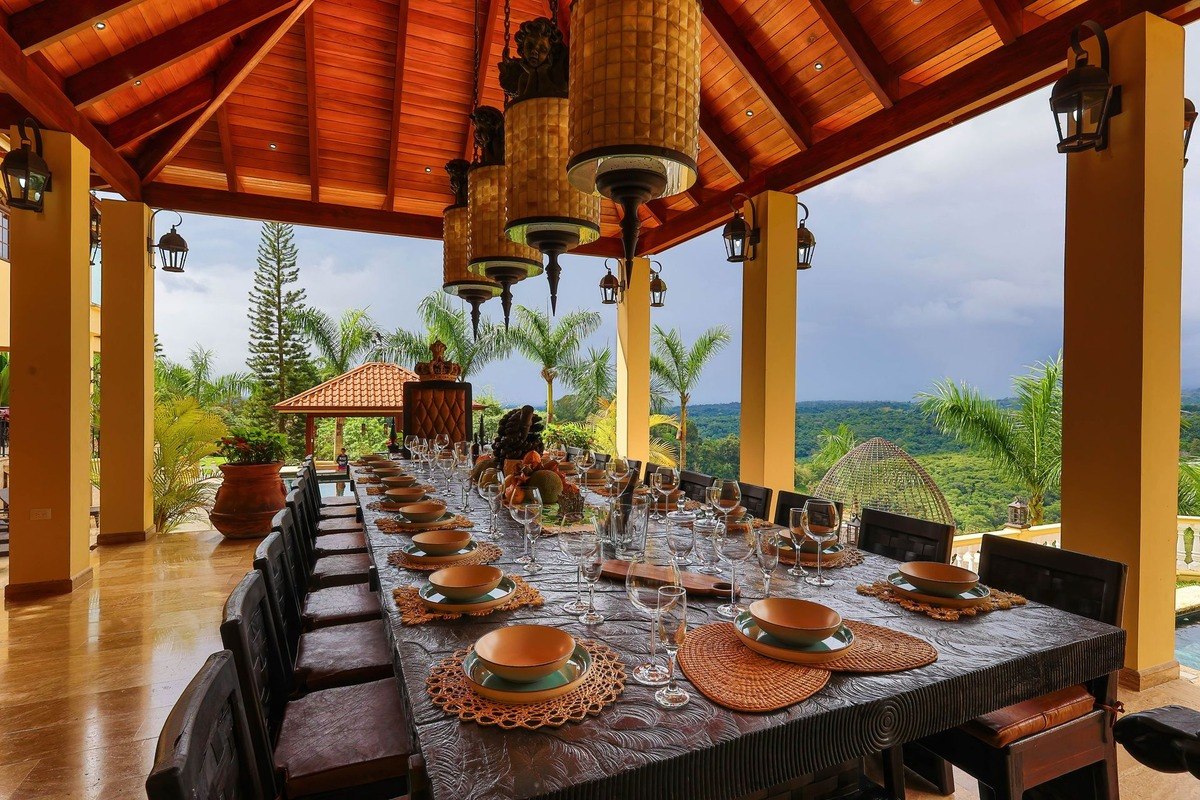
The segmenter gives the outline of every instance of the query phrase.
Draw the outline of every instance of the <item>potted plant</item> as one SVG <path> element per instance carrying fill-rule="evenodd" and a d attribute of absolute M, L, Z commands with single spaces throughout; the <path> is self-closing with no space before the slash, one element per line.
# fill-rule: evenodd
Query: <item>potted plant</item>
<path fill-rule="evenodd" d="M 218 452 L 227 462 L 218 466 L 223 474 L 223 482 L 218 490 L 210 517 L 214 527 L 224 535 L 231 538 L 252 538 L 265 536 L 270 532 L 272 517 L 285 506 L 286 491 L 280 475 L 285 453 L 284 435 L 255 428 L 237 429 L 218 441 Z"/>

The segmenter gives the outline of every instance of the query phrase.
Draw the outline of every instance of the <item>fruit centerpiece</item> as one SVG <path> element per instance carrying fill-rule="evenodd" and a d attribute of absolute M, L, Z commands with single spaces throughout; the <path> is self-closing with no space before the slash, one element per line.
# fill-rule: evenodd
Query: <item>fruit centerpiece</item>
<path fill-rule="evenodd" d="M 518 504 L 524 501 L 529 489 L 537 488 L 544 505 L 559 505 L 562 510 L 582 510 L 583 501 L 577 486 L 565 477 L 558 462 L 549 456 L 543 456 L 544 446 L 543 436 L 544 422 L 531 406 L 525 405 L 506 414 L 501 418 L 492 448 L 492 455 L 480 457 L 473 470 L 472 479 L 477 482 L 484 479 L 484 473 L 492 468 L 502 475 L 504 503 L 508 505 Z"/>

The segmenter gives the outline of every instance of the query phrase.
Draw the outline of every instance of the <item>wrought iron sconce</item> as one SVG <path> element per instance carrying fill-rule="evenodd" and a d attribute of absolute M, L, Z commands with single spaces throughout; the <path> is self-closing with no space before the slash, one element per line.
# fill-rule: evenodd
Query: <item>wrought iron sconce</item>
<path fill-rule="evenodd" d="M 649 288 L 650 294 L 650 306 L 653 308 L 661 308 L 665 306 L 665 295 L 668 289 L 666 282 L 662 279 L 661 274 L 662 264 L 657 261 L 651 261 L 651 276 Z M 656 270 L 653 265 L 658 265 Z"/>
<path fill-rule="evenodd" d="M 9 151 L 0 163 L 0 170 L 3 174 L 4 188 L 10 207 L 42 213 L 44 205 L 44 193 L 52 189 L 52 173 L 42 155 L 42 141 L 40 127 L 32 117 L 28 117 L 18 124 L 20 146 Z M 32 141 L 27 132 L 27 125 L 32 131 Z"/>
<path fill-rule="evenodd" d="M 90 204 L 90 221 L 89 228 L 90 250 L 90 265 L 95 266 L 101 245 L 101 214 L 99 206 L 99 201 L 94 192 L 90 196 L 89 200 Z"/>
<path fill-rule="evenodd" d="M 735 215 L 724 227 L 722 235 L 725 241 L 727 261 L 731 263 L 743 263 L 756 258 L 758 244 L 760 240 L 760 230 L 758 225 L 757 210 L 751 198 L 744 194 L 738 193 L 729 201 Z M 737 204 L 739 197 L 750 207 L 751 215 L 749 226 L 741 209 Z"/>
<path fill-rule="evenodd" d="M 601 304 L 610 305 L 617 304 L 621 286 L 620 282 L 612 271 L 607 259 L 605 265 L 606 273 L 600 281 L 599 286 L 602 297 Z"/>
<path fill-rule="evenodd" d="M 802 202 L 798 202 L 798 207 L 803 210 L 803 216 L 799 219 L 797 233 L 797 270 L 807 270 L 811 268 L 816 245 L 815 236 L 806 224 L 810 212 L 807 206 Z"/>
<path fill-rule="evenodd" d="M 1073 67 L 1053 85 L 1050 102 L 1055 118 L 1059 140 L 1057 148 L 1060 153 L 1072 153 L 1090 150 L 1102 151 L 1107 147 L 1109 120 L 1121 112 L 1121 88 L 1112 84 L 1109 71 L 1109 44 L 1103 28 L 1097 23 L 1088 19 L 1072 31 L 1070 44 L 1075 58 Z M 1100 66 L 1089 64 L 1087 51 L 1081 46 L 1081 36 L 1085 30 L 1091 32 L 1097 40 L 1100 59 Z"/>
<path fill-rule="evenodd" d="M 1188 164 L 1187 153 L 1194 125 L 1198 116 L 1196 108 L 1193 102 L 1189 98 L 1184 98 L 1184 130 L 1183 134 L 1184 156 L 1184 168 Z"/>
<path fill-rule="evenodd" d="M 162 259 L 163 271 L 182 274 L 189 249 L 188 244 L 177 231 L 177 226 L 182 224 L 182 216 L 177 212 L 170 209 L 170 213 L 175 213 L 178 218 L 178 222 L 172 225 L 170 231 L 161 237 L 156 246 L 153 241 L 153 221 L 157 214 L 169 209 L 158 209 L 152 214 L 150 222 L 151 236 L 147 238 L 147 249 L 151 256 L 151 268 L 155 267 L 153 255 L 156 248 Z"/>

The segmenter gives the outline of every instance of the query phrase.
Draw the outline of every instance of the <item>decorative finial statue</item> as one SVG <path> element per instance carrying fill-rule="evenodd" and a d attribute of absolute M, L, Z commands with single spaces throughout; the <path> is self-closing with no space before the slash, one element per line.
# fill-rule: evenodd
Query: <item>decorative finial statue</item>
<path fill-rule="evenodd" d="M 504 57 L 499 65 L 500 83 L 508 102 L 538 97 L 568 97 L 568 50 L 564 42 L 562 33 L 552 20 L 545 17 L 538 17 L 521 24 L 515 37 L 517 58 Z"/>
<path fill-rule="evenodd" d="M 477 166 L 501 165 L 505 164 L 504 129 L 504 117 L 500 110 L 490 106 L 479 106 L 470 114 L 473 123 L 475 144 L 478 151 Z"/>
<path fill-rule="evenodd" d="M 468 204 L 468 187 L 467 174 L 471 166 L 470 162 L 464 159 L 453 159 L 444 166 L 448 174 L 451 191 L 454 197 L 454 206 L 464 206 Z"/>

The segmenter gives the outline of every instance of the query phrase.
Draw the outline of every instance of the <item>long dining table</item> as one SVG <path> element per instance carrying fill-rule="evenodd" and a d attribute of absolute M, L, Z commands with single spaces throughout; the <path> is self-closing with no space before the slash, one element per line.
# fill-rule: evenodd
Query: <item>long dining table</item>
<path fill-rule="evenodd" d="M 832 606 L 848 619 L 866 621 L 919 637 L 936 646 L 939 659 L 926 667 L 890 674 L 834 674 L 826 686 L 805 701 L 771 713 L 740 713 L 715 704 L 682 679 L 693 698 L 683 709 L 665 710 L 654 703 L 653 689 L 629 680 L 619 699 L 596 716 L 554 728 L 508 730 L 458 720 L 431 703 L 425 678 L 437 663 L 498 626 L 520 623 L 552 624 L 580 639 L 597 639 L 620 653 L 628 668 L 649 654 L 650 619 L 638 613 L 627 598 L 624 584 L 601 578 L 596 588 L 596 607 L 606 620 L 586 627 L 560 606 L 576 594 L 575 569 L 551 535 L 537 543 L 542 572 L 524 577 L 544 595 L 545 606 L 405 626 L 391 597 L 395 587 L 422 585 L 426 574 L 391 566 L 387 555 L 411 541 L 409 536 L 382 532 L 374 522 L 386 513 L 373 510 L 368 484 L 356 483 L 370 550 L 381 580 L 381 601 L 411 722 L 434 800 L 477 800 L 541 798 L 686 798 L 690 800 L 732 800 L 839 775 L 872 754 L 958 725 L 991 710 L 1113 673 L 1122 666 L 1125 634 L 1119 629 L 1037 603 L 954 621 L 941 621 L 856 593 L 856 586 L 888 576 L 897 562 L 867 552 L 861 565 L 829 571 L 835 585 L 817 588 L 789 577 L 781 564 L 771 584 L 772 596 L 802 597 Z M 519 526 L 502 513 L 499 566 L 508 574 L 525 575 L 516 560 L 523 545 Z M 720 620 L 716 598 L 689 598 L 689 628 Z M 486 505 L 475 495 L 469 514 L 478 537 L 488 529 Z M 742 581 L 744 601 L 761 595 L 759 581 Z"/>

